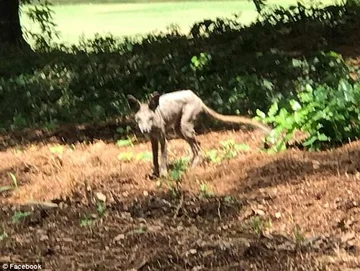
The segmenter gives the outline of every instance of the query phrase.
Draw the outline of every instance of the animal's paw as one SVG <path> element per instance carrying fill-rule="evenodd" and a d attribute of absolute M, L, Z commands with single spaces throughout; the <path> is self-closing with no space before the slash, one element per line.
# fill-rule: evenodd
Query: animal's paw
<path fill-rule="evenodd" d="M 159 172 L 154 171 L 152 174 L 147 174 L 146 177 L 151 180 L 154 180 L 158 178 L 159 176 Z"/>
<path fill-rule="evenodd" d="M 160 176 L 163 177 L 164 177 L 168 176 L 168 172 L 167 169 L 162 169 L 160 172 Z"/>
<path fill-rule="evenodd" d="M 200 155 L 196 157 L 192 160 L 191 164 L 191 168 L 193 168 L 198 167 L 196 166 L 203 164 L 204 162 L 204 160 Z"/>
<path fill-rule="evenodd" d="M 162 169 L 161 168 L 160 173 L 157 171 L 155 171 L 151 174 L 146 175 L 146 177 L 150 179 L 150 180 L 154 180 L 160 177 L 164 177 L 168 176 L 168 172 L 167 169 Z"/>

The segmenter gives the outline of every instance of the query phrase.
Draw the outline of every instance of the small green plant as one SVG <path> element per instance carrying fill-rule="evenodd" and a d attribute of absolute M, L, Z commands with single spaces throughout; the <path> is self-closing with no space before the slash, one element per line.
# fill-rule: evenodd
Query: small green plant
<path fill-rule="evenodd" d="M 271 220 L 264 220 L 259 216 L 254 216 L 248 223 L 249 229 L 254 233 L 259 236 L 262 235 L 265 230 L 271 227 Z"/>
<path fill-rule="evenodd" d="M 233 203 L 234 202 L 234 198 L 231 196 L 225 196 L 224 199 L 225 202 L 229 203 Z"/>
<path fill-rule="evenodd" d="M 200 183 L 200 198 L 208 198 L 214 195 L 214 194 L 211 190 L 207 185 L 207 184 L 202 183 L 201 185 Z"/>
<path fill-rule="evenodd" d="M 29 212 L 16 211 L 12 217 L 12 222 L 14 223 L 18 223 L 27 217 L 33 214 L 31 213 L 33 212 L 27 211 Z"/>
<path fill-rule="evenodd" d="M 148 151 L 147 152 L 143 152 L 139 153 L 136 157 L 136 160 L 147 161 L 151 161 L 152 159 L 152 153 Z"/>
<path fill-rule="evenodd" d="M 249 151 L 250 149 L 249 145 L 236 143 L 234 139 L 230 139 L 225 141 L 221 141 L 220 144 L 221 146 L 219 150 L 217 150 L 213 149 L 206 152 L 206 158 L 211 162 L 216 164 L 219 163 L 224 160 L 228 160 L 234 158 L 242 151 Z"/>
<path fill-rule="evenodd" d="M 174 161 L 173 163 L 173 167 L 169 173 L 167 177 L 161 178 L 157 181 L 157 187 L 161 187 L 163 183 L 167 186 L 167 187 L 172 193 L 174 197 L 178 196 L 179 192 L 179 187 L 182 175 L 186 170 L 189 164 L 189 158 L 185 157 L 187 158 L 180 158 Z"/>
<path fill-rule="evenodd" d="M 186 170 L 188 166 L 189 160 L 189 158 L 180 158 L 176 160 L 175 160 L 173 164 L 173 168 L 170 172 L 170 177 L 173 181 L 178 182 L 180 179 L 182 175 Z"/>
<path fill-rule="evenodd" d="M 12 173 L 10 171 L 9 176 L 10 176 L 13 183 L 13 186 L 17 189 L 18 188 L 18 184 L 16 176 Z"/>
<path fill-rule="evenodd" d="M 82 218 L 81 216 L 79 223 L 81 228 L 82 227 L 90 227 L 92 226 L 94 222 L 93 218 L 92 218 L 89 216 L 83 216 Z"/>
<path fill-rule="evenodd" d="M 293 236 L 296 244 L 301 244 L 305 239 L 303 232 L 302 233 L 301 229 L 299 225 L 296 225 L 294 228 L 293 232 Z"/>
<path fill-rule="evenodd" d="M 117 156 L 118 160 L 127 161 L 127 162 L 133 160 L 131 159 L 135 159 L 138 161 L 151 161 L 152 159 L 152 153 L 147 151 L 148 152 L 142 152 L 138 154 L 135 157 L 134 153 L 130 152 L 123 152 L 121 153 Z"/>
<path fill-rule="evenodd" d="M 116 146 L 120 147 L 124 147 L 129 146 L 134 147 L 134 142 L 133 144 L 134 139 L 130 137 L 129 137 L 126 139 L 119 140 L 116 142 Z"/>
<path fill-rule="evenodd" d="M 96 208 L 98 215 L 102 218 L 104 216 L 106 209 L 104 202 L 100 201 L 97 201 L 97 205 Z"/>
<path fill-rule="evenodd" d="M 227 159 L 228 160 L 236 157 L 240 151 L 249 151 L 250 149 L 250 147 L 249 146 L 245 144 L 241 144 L 235 143 L 235 140 L 231 139 L 229 140 L 228 140 L 220 142 L 220 143 L 222 147 L 223 155 L 223 159 Z"/>
<path fill-rule="evenodd" d="M 218 150 L 213 149 L 208 151 L 207 151 L 205 155 L 205 156 L 211 163 L 215 163 L 216 164 L 221 162 L 222 161 L 222 157 L 219 155 Z"/>
<path fill-rule="evenodd" d="M 121 153 L 117 156 L 118 161 L 119 160 L 126 161 L 131 161 L 134 156 L 135 155 L 131 152 L 123 152 Z"/>
<path fill-rule="evenodd" d="M 271 123 L 276 125 L 276 128 L 272 130 L 270 134 L 267 138 L 267 141 L 271 143 L 272 147 L 268 152 L 279 152 L 285 150 L 287 142 L 292 139 L 296 127 L 292 127 L 294 126 L 293 120 L 295 120 L 295 116 L 293 119 L 289 118 L 287 109 L 283 108 L 279 111 L 278 103 L 276 101 L 270 108 L 267 115 L 258 109 L 257 112 L 258 118 L 267 123 Z M 291 102 L 294 106 L 296 109 L 299 103 Z M 296 117 L 297 121 L 299 118 L 298 113 Z"/>
<path fill-rule="evenodd" d="M 8 235 L 3 229 L 0 233 L 0 241 L 2 241 L 8 237 Z"/>
<path fill-rule="evenodd" d="M 64 147 L 61 145 L 55 145 L 57 146 L 53 146 L 49 148 L 51 153 L 56 154 L 62 154 L 64 151 Z"/>
<path fill-rule="evenodd" d="M 129 232 L 128 233 L 128 234 L 133 235 L 138 235 L 146 233 L 147 229 L 148 228 L 144 225 L 142 225 L 137 228 Z"/>
<path fill-rule="evenodd" d="M 18 184 L 16 176 L 12 173 L 10 171 L 9 175 L 12 181 L 13 185 L 1 186 L 0 189 L 0 193 L 3 192 L 11 190 L 18 189 Z"/>

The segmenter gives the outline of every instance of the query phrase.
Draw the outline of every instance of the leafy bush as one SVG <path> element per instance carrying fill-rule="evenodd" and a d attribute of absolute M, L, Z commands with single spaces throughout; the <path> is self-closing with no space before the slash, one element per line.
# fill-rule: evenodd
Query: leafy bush
<path fill-rule="evenodd" d="M 270 136 L 270 140 L 274 143 L 273 151 L 280 151 L 285 149 L 287 144 L 292 138 L 295 132 L 299 130 L 307 134 L 301 145 L 312 150 L 321 148 L 325 144 L 332 145 L 356 139 L 360 131 L 360 109 L 357 104 L 360 100 L 360 83 L 351 79 L 349 75 L 342 77 L 338 76 L 341 72 L 337 74 L 329 74 L 322 83 L 307 83 L 302 86 L 300 91 L 297 95 L 296 99 L 290 99 L 287 106 L 285 106 L 280 109 L 277 102 L 272 105 L 267 114 L 259 110 L 257 112 L 258 118 L 268 123 L 272 123 L 275 127 Z M 341 57 L 332 52 L 328 55 L 338 63 L 342 63 Z M 343 67 L 342 72 L 346 68 L 345 63 Z M 337 65 L 333 64 L 333 68 Z M 316 61 L 315 64 L 320 63 Z"/>

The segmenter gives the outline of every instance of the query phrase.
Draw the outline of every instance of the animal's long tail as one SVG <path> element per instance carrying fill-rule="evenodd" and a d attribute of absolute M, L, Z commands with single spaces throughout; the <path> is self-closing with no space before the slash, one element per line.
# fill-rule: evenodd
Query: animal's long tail
<path fill-rule="evenodd" d="M 223 115 L 219 113 L 218 113 L 204 104 L 203 105 L 204 111 L 215 119 L 230 123 L 235 123 L 239 124 L 240 123 L 249 124 L 257 127 L 261 129 L 267 133 L 271 133 L 271 129 L 267 126 L 255 120 L 246 117 L 233 115 Z"/>

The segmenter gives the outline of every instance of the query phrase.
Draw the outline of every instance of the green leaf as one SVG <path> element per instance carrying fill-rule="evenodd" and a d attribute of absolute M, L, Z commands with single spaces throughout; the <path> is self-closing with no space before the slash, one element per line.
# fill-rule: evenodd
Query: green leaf
<path fill-rule="evenodd" d="M 264 79 L 263 81 L 263 85 L 266 89 L 271 90 L 272 90 L 274 86 L 272 82 L 268 80 Z"/>
<path fill-rule="evenodd" d="M 0 189 L 0 193 L 11 190 L 15 189 L 14 188 L 13 186 L 1 186 Z"/>
<path fill-rule="evenodd" d="M 318 140 L 321 141 L 329 141 L 329 136 L 328 138 L 325 134 L 321 133 L 322 134 L 318 133 Z"/>
<path fill-rule="evenodd" d="M 193 56 L 191 59 L 191 61 L 195 68 L 196 67 L 197 68 L 200 64 L 200 62 L 197 56 Z"/>
<path fill-rule="evenodd" d="M 289 117 L 289 113 L 288 112 L 285 108 L 281 108 L 277 117 L 276 117 L 279 122 L 282 123 L 286 123 L 286 119 Z"/>
<path fill-rule="evenodd" d="M 249 151 L 250 149 L 250 147 L 246 144 L 235 144 L 235 149 L 238 151 Z"/>
<path fill-rule="evenodd" d="M 129 152 L 122 152 L 124 153 L 120 153 L 117 157 L 117 159 L 121 160 L 130 161 L 133 157 L 133 153 Z"/>
<path fill-rule="evenodd" d="M 296 124 L 300 124 L 301 123 L 303 119 L 303 115 L 302 114 L 298 112 L 294 112 L 294 120 Z"/>
<path fill-rule="evenodd" d="M 172 170 L 170 174 L 171 178 L 175 181 L 179 180 L 181 175 L 181 172 L 178 170 Z"/>
<path fill-rule="evenodd" d="M 328 56 L 336 58 L 342 58 L 340 57 L 342 56 L 337 53 L 333 51 L 330 51 L 328 54 Z"/>
<path fill-rule="evenodd" d="M 16 176 L 14 174 L 10 172 L 9 175 L 12 180 L 15 187 L 17 188 L 18 187 L 17 180 Z"/>
<path fill-rule="evenodd" d="M 275 148 L 277 152 L 280 152 L 286 150 L 286 144 L 283 138 L 282 140 L 281 140 L 276 144 Z"/>
<path fill-rule="evenodd" d="M 275 115 L 278 111 L 279 107 L 278 109 L 278 103 L 276 102 L 274 103 L 273 103 L 268 112 L 268 115 L 271 117 L 275 116 Z"/>
<path fill-rule="evenodd" d="M 293 59 L 292 62 L 293 67 L 301 67 L 303 63 L 301 60 Z"/>
<path fill-rule="evenodd" d="M 307 84 L 306 87 L 306 91 L 311 93 L 313 90 L 314 89 L 310 86 L 312 85 Z"/>
<path fill-rule="evenodd" d="M 0 235 L 0 241 L 2 241 L 9 236 L 8 235 L 6 232 L 2 232 Z"/>
<path fill-rule="evenodd" d="M 292 110 L 296 111 L 300 109 L 301 109 L 301 105 L 297 101 L 292 99 L 291 101 L 290 99 L 290 105 L 292 109 Z"/>
<path fill-rule="evenodd" d="M 265 113 L 258 109 L 256 111 L 257 117 L 258 115 L 261 119 L 265 119 L 266 117 Z"/>
<path fill-rule="evenodd" d="M 144 152 L 140 153 L 136 156 L 136 160 L 149 161 L 151 161 L 152 157 L 152 153 L 147 151 L 148 152 Z"/>
<path fill-rule="evenodd" d="M 305 141 L 302 145 L 306 147 L 307 146 L 313 145 L 314 142 L 318 139 L 317 136 L 312 136 L 311 138 Z"/>
<path fill-rule="evenodd" d="M 288 116 L 288 117 L 284 119 L 284 124 L 286 129 L 292 129 L 294 125 L 294 119 L 293 115 L 292 115 Z"/>
<path fill-rule="evenodd" d="M 116 145 L 120 147 L 129 146 L 133 146 L 133 143 L 131 139 L 127 139 L 125 140 L 118 140 L 116 143 Z"/>
<path fill-rule="evenodd" d="M 51 153 L 58 154 L 62 154 L 64 150 L 64 147 L 60 145 L 56 145 L 58 146 L 54 146 L 49 148 Z"/>

